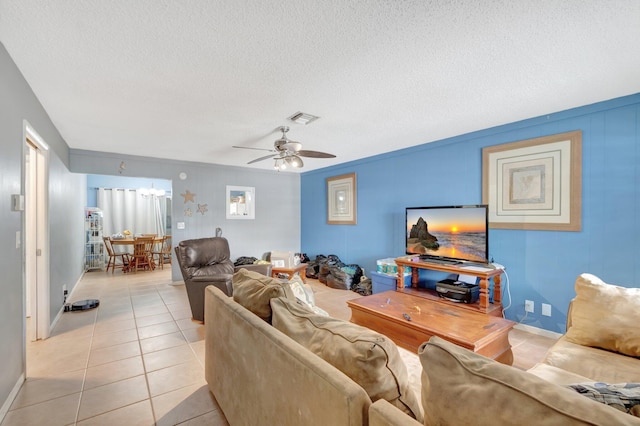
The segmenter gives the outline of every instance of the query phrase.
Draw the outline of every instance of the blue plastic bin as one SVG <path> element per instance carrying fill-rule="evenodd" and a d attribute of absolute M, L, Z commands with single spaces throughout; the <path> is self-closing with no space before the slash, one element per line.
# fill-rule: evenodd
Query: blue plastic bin
<path fill-rule="evenodd" d="M 396 279 L 397 275 L 392 275 L 375 272 L 370 272 L 370 277 L 372 281 L 372 293 L 374 294 L 386 291 L 392 290 L 396 290 Z M 405 286 L 411 286 L 411 275 L 404 275 L 404 280 Z"/>

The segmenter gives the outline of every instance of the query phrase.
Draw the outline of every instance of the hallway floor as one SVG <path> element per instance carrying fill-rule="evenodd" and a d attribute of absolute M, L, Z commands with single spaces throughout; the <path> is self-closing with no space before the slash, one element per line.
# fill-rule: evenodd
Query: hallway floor
<path fill-rule="evenodd" d="M 71 300 L 100 299 L 100 305 L 97 309 L 63 313 L 49 339 L 27 343 L 27 379 L 1 425 L 143 425 L 206 424 L 227 425 L 204 381 L 204 325 L 192 320 L 184 285 L 171 285 L 171 270 L 167 269 L 133 274 L 90 272 L 85 274 Z"/>

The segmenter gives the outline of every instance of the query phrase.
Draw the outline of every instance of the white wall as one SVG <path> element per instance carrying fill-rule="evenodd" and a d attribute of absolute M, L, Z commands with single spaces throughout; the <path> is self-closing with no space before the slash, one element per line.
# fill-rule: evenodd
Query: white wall
<path fill-rule="evenodd" d="M 242 256 L 261 257 L 265 251 L 288 250 L 296 252 L 300 250 L 300 178 L 298 174 L 291 173 L 170 160 L 79 150 L 70 150 L 71 169 L 75 172 L 96 174 L 168 179 L 172 181 L 172 242 L 174 246 L 181 240 L 215 236 L 215 228 L 221 228 L 230 245 L 232 259 Z M 256 195 L 256 220 L 227 220 L 225 213 L 226 185 L 254 187 Z M 174 263 L 172 270 L 173 281 L 182 281 L 178 266 Z M 195 195 L 194 202 L 185 202 L 183 195 L 187 190 Z M 206 213 L 198 213 L 198 205 L 206 205 Z M 177 222 L 185 222 L 185 230 L 178 230 Z M 188 176 L 184 181 L 178 177 L 182 171 Z M 121 173 L 120 165 L 124 160 L 127 168 Z M 191 209 L 191 217 L 184 212 Z"/>

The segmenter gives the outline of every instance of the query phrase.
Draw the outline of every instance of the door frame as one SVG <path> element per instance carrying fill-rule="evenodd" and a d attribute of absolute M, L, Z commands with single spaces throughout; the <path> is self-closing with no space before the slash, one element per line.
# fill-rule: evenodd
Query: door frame
<path fill-rule="evenodd" d="M 35 213 L 36 229 L 29 229 L 25 212 L 22 216 L 22 252 L 23 266 L 22 275 L 23 287 L 24 339 L 26 344 L 27 335 L 26 322 L 27 309 L 26 304 L 26 290 L 28 283 L 26 278 L 27 259 L 26 250 L 34 250 L 40 253 L 34 257 L 36 279 L 35 294 L 31 294 L 35 304 L 35 309 L 30 312 L 34 320 L 35 339 L 45 339 L 49 337 L 50 331 L 50 282 L 49 273 L 50 269 L 49 236 L 49 198 L 48 194 L 49 170 L 49 146 L 26 120 L 23 120 L 23 167 L 22 186 L 25 199 L 32 196 L 36 204 Z M 30 150 L 29 144 L 34 147 L 35 157 L 29 161 L 36 161 L 36 194 L 28 194 L 26 186 L 27 160 Z M 29 236 L 32 231 L 36 233 L 35 241 L 36 247 L 28 247 Z"/>

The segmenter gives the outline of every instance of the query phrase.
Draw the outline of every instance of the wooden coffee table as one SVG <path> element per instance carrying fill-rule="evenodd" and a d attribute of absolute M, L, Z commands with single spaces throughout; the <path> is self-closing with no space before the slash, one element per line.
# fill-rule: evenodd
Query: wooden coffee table
<path fill-rule="evenodd" d="M 508 336 L 515 323 L 510 320 L 474 312 L 405 293 L 394 291 L 388 291 L 347 301 L 352 313 L 351 322 L 361 325 L 383 334 L 405 349 L 416 352 L 421 344 L 435 335 L 477 353 L 509 365 L 514 361 Z M 404 314 L 408 315 L 409 319 L 405 318 Z"/>

